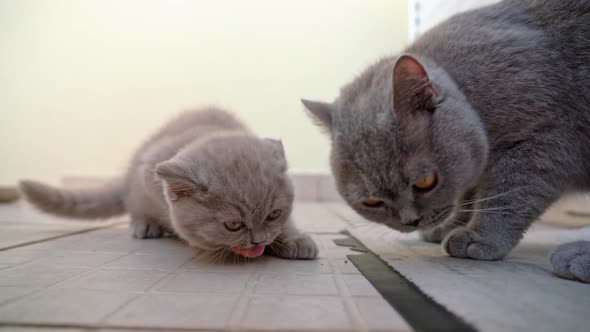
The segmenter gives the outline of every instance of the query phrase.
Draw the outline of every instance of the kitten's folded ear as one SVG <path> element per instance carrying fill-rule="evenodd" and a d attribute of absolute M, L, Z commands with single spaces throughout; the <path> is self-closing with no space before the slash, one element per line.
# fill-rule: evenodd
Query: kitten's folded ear
<path fill-rule="evenodd" d="M 190 197 L 201 198 L 205 198 L 208 192 L 208 188 L 193 177 L 191 173 L 178 162 L 174 161 L 167 161 L 156 165 L 155 172 L 156 176 L 163 181 L 165 188 L 165 193 L 171 201 L 177 201 L 183 198 Z"/>
<path fill-rule="evenodd" d="M 276 162 L 277 162 L 282 172 L 285 172 L 287 169 L 287 163 L 284 148 L 281 140 L 274 139 L 268 138 L 264 138 L 264 140 L 268 145 L 271 149 Z"/>
<path fill-rule="evenodd" d="M 323 102 L 313 101 L 308 100 L 304 99 L 301 99 L 301 102 L 313 117 L 313 118 L 317 124 L 331 131 L 332 125 L 332 114 L 334 108 L 332 104 Z"/>
<path fill-rule="evenodd" d="M 394 67 L 392 83 L 393 89 L 393 103 L 394 111 L 399 114 L 406 114 L 415 111 L 429 111 L 431 112 L 435 110 L 435 105 L 434 98 L 437 94 L 423 65 L 418 60 L 411 56 L 407 55 L 402 55 L 397 60 Z"/>

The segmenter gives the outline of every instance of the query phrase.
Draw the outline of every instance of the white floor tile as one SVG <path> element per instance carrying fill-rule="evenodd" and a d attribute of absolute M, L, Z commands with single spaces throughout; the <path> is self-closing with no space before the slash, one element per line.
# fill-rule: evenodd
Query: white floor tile
<path fill-rule="evenodd" d="M 40 250 L 34 250 L 19 248 L 15 248 L 15 249 L 3 251 L 0 252 L 0 264 L 5 265 L 18 265 L 24 263 L 29 262 L 39 257 L 46 255 L 46 251 Z"/>
<path fill-rule="evenodd" d="M 167 273 L 162 271 L 123 270 L 108 270 L 97 270 L 81 277 L 60 283 L 57 287 L 64 288 L 101 290 L 110 291 L 121 291 L 136 292 L 145 291 L 167 275 Z"/>
<path fill-rule="evenodd" d="M 358 298 L 354 300 L 359 311 L 366 324 L 371 331 L 412 331 L 412 329 L 398 313 L 383 299 L 379 297 L 375 297 L 373 298 Z"/>
<path fill-rule="evenodd" d="M 192 295 L 164 294 L 148 294 L 136 299 L 107 320 L 106 323 L 124 326 L 140 327 L 183 328 L 199 327 L 200 328 L 224 328 L 228 319 L 239 296 L 233 295 L 207 294 Z"/>
<path fill-rule="evenodd" d="M 53 267 L 78 267 L 89 268 L 101 266 L 122 256 L 121 253 L 88 252 L 79 252 L 63 251 L 61 252 L 57 252 L 39 257 L 30 263 L 30 264 Z"/>
<path fill-rule="evenodd" d="M 50 323 L 72 323 L 95 324 L 112 312 L 131 299 L 133 295 L 128 293 L 120 292 L 107 292 L 91 290 L 69 289 L 51 289 L 41 293 L 37 293 L 0 307 L 0 321 L 7 322 Z"/>
<path fill-rule="evenodd" d="M 209 272 L 187 271 L 167 277 L 157 289 L 157 291 L 166 292 L 210 292 L 231 293 L 236 294 L 241 292 L 244 288 L 247 281 L 252 275 L 248 273 L 219 273 Z"/>
<path fill-rule="evenodd" d="M 49 286 L 56 283 L 81 274 L 89 270 L 88 269 L 80 268 L 54 268 L 42 266 L 26 264 L 26 265 L 17 266 L 12 268 L 4 269 L 0 270 L 0 286 L 23 286 L 40 287 Z"/>
<path fill-rule="evenodd" d="M 305 260 L 289 260 L 273 257 L 267 257 L 262 271 L 277 273 L 277 272 L 284 273 L 332 273 L 332 269 L 330 265 L 329 260 L 325 259 Z"/>
<path fill-rule="evenodd" d="M 312 297 L 275 296 L 273 297 L 256 297 L 252 298 L 248 306 L 242 324 L 243 328 L 267 331 L 290 330 L 320 330 L 324 329 L 343 330 L 352 330 L 353 324 L 347 311 L 341 299 L 336 297 L 332 298 Z"/>
<path fill-rule="evenodd" d="M 342 277 L 349 291 L 352 296 L 379 296 L 379 294 L 376 290 L 365 277 L 359 274 L 360 275 L 347 274 L 349 275 L 343 275 Z"/>
<path fill-rule="evenodd" d="M 184 254 L 180 254 L 176 255 L 172 254 L 130 254 L 119 258 L 105 265 L 104 268 L 123 269 L 131 269 L 160 270 L 171 271 L 175 270 L 187 262 L 192 258 L 190 252 L 188 255 Z"/>
<path fill-rule="evenodd" d="M 33 292 L 37 290 L 37 288 L 31 287 L 0 287 L 0 304 L 4 303 L 5 302 L 25 295 Z"/>
<path fill-rule="evenodd" d="M 258 294 L 279 294 L 302 295 L 338 295 L 338 290 L 333 276 L 326 274 L 265 274 L 258 275 L 255 291 Z"/>

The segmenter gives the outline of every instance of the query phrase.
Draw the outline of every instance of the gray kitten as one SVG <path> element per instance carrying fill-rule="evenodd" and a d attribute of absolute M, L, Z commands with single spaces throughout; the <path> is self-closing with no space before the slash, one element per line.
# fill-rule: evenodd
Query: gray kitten
<path fill-rule="evenodd" d="M 502 259 L 518 243 L 531 223 L 565 192 L 590 189 L 590 0 L 507 0 L 497 4 L 455 16 L 428 32 L 399 56 L 385 58 L 371 66 L 352 82 L 342 88 L 340 95 L 332 104 L 302 100 L 305 106 L 322 126 L 328 129 L 332 140 L 331 164 L 339 192 L 352 208 L 368 219 L 404 232 L 422 229 L 427 240 L 442 242 L 444 248 L 451 256 L 484 260 Z M 582 242 L 561 246 L 552 256 L 555 272 L 564 277 L 590 282 L 590 242 Z"/>
<path fill-rule="evenodd" d="M 264 252 L 288 259 L 311 259 L 317 256 L 318 250 L 309 236 L 299 233 L 290 219 L 294 196 L 291 181 L 286 173 L 287 166 L 282 143 L 276 140 L 259 138 L 251 134 L 247 128 L 230 114 L 214 107 L 202 110 L 184 113 L 169 123 L 143 144 L 135 154 L 124 177 L 98 189 L 78 190 L 57 189 L 32 181 L 21 181 L 21 188 L 28 200 L 42 210 L 56 215 L 79 218 L 106 218 L 127 212 L 131 215 L 133 235 L 138 238 L 159 238 L 166 232 L 173 232 L 190 245 L 209 252 L 234 253 L 251 258 L 259 256 Z"/>

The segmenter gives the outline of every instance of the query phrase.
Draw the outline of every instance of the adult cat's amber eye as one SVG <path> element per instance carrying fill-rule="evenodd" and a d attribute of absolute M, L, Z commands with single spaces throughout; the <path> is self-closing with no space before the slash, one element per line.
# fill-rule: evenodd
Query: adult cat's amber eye
<path fill-rule="evenodd" d="M 267 216 L 267 220 L 270 221 L 277 219 L 282 213 L 283 212 L 279 209 L 275 209 Z"/>
<path fill-rule="evenodd" d="M 415 187 L 420 190 L 428 190 L 434 188 L 437 178 L 436 179 L 436 174 L 434 172 L 430 172 L 425 176 L 424 177 L 417 180 L 414 184 Z"/>
<path fill-rule="evenodd" d="M 384 203 L 383 201 L 375 199 L 368 199 L 363 202 L 364 207 L 365 206 L 370 207 L 379 207 L 383 205 Z"/>
<path fill-rule="evenodd" d="M 234 232 L 237 231 L 242 228 L 243 224 L 242 222 L 225 222 L 224 224 L 227 230 Z"/>

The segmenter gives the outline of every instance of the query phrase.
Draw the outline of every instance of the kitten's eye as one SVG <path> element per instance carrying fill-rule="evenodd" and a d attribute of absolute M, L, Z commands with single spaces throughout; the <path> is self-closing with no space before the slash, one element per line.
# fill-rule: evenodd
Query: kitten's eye
<path fill-rule="evenodd" d="M 242 222 L 225 222 L 224 224 L 227 230 L 232 231 L 230 232 L 235 232 L 242 228 L 243 224 Z"/>
<path fill-rule="evenodd" d="M 277 219 L 280 215 L 281 217 L 282 211 L 280 209 L 276 209 L 272 211 L 271 212 L 267 217 L 267 220 L 270 221 Z"/>
<path fill-rule="evenodd" d="M 373 207 L 371 208 L 381 207 L 384 203 L 383 201 L 374 199 L 369 199 L 365 201 L 362 204 L 367 207 Z"/>
<path fill-rule="evenodd" d="M 414 183 L 414 187 L 419 190 L 423 191 L 427 191 L 433 189 L 436 184 L 436 182 L 437 178 L 435 173 L 434 172 L 430 172 L 425 176 L 424 177 L 419 179 Z"/>

